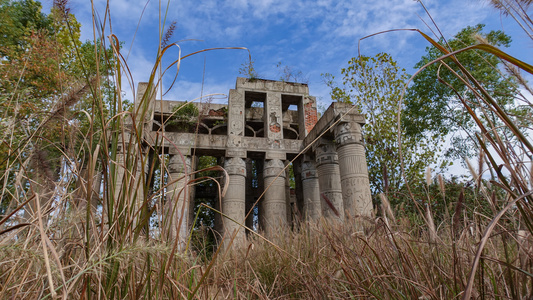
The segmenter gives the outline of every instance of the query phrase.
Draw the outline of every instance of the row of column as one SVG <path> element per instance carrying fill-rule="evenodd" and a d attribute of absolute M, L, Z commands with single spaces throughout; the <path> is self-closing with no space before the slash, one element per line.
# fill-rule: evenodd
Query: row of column
<path fill-rule="evenodd" d="M 190 204 L 190 187 L 187 185 L 191 171 L 191 158 L 187 156 L 171 155 L 167 167 L 169 174 L 169 183 L 167 187 L 167 198 L 163 221 L 163 227 L 168 239 L 178 239 L 178 249 L 184 249 L 189 232 Z M 222 203 L 222 212 L 226 216 L 223 220 L 223 230 L 226 235 L 225 246 L 229 243 L 237 244 L 245 241 L 246 231 L 239 224 L 248 224 L 248 228 L 251 224 L 245 220 L 245 216 L 251 208 L 246 208 L 247 186 L 251 184 L 247 179 L 247 170 L 252 166 L 247 166 L 245 160 L 238 157 L 225 159 L 224 166 L 228 176 L 228 188 Z M 265 160 L 262 175 L 263 183 L 266 190 L 261 205 L 261 222 L 265 232 L 270 233 L 277 228 L 285 226 L 287 221 L 286 175 L 283 170 L 285 166 L 284 161 L 277 159 Z"/>
<path fill-rule="evenodd" d="M 321 138 L 313 146 L 315 157 L 314 161 L 307 155 L 302 167 L 302 173 L 304 200 L 304 209 L 306 216 L 310 219 L 316 219 L 322 216 L 335 219 L 342 220 L 356 216 L 371 216 L 373 211 L 365 152 L 362 138 L 361 125 L 356 122 L 342 122 L 334 128 L 334 139 Z"/>
<path fill-rule="evenodd" d="M 362 140 L 361 125 L 355 122 L 344 122 L 336 126 L 333 138 L 321 138 L 313 145 L 313 153 L 305 154 L 301 164 L 301 179 L 304 208 L 304 215 L 307 219 L 315 220 L 321 217 L 341 221 L 356 216 L 372 216 L 372 205 L 364 146 Z M 247 206 L 247 186 L 251 185 L 250 176 L 251 165 L 247 165 L 245 159 L 238 157 L 225 158 L 224 167 L 228 176 L 228 187 L 221 208 L 226 217 L 222 221 L 227 244 L 231 241 L 235 244 L 245 241 L 246 231 L 239 224 L 250 224 L 250 219 L 246 221 L 245 216 L 251 208 Z M 290 217 L 290 209 L 288 201 L 284 160 L 279 159 L 264 160 L 262 178 L 265 189 L 261 205 L 261 225 L 267 235 L 273 233 L 277 228 L 286 226 Z M 170 183 L 166 193 L 174 201 L 167 201 L 167 220 L 172 220 L 170 235 L 174 237 L 188 237 L 189 195 L 186 176 L 191 172 L 191 158 L 175 155 L 170 158 L 168 166 Z"/>
<path fill-rule="evenodd" d="M 247 172 L 247 168 L 245 160 L 238 157 L 225 159 L 224 167 L 229 177 L 228 183 L 229 185 L 225 196 L 222 202 L 222 212 L 228 217 L 224 219 L 224 231 L 227 235 L 226 240 L 228 243 L 232 238 L 234 244 L 244 241 L 245 237 L 245 230 L 238 224 L 246 224 L 251 225 L 250 219 L 245 222 L 245 217 L 251 208 L 246 209 Z M 261 222 L 264 230 L 269 234 L 276 228 L 287 225 L 286 174 L 283 170 L 285 166 L 284 162 L 279 159 L 272 159 L 270 160 L 265 160 L 262 175 L 263 183 L 265 190 L 262 200 L 261 207 Z"/>
<path fill-rule="evenodd" d="M 301 167 L 301 178 L 305 217 L 311 220 L 315 220 L 321 217 L 340 221 L 357 216 L 371 216 L 373 211 L 369 184 L 368 171 L 361 131 L 361 125 L 356 122 L 343 122 L 335 127 L 334 138 L 320 138 L 313 147 L 314 154 L 305 154 Z M 263 171 L 264 193 L 261 208 L 261 217 L 263 228 L 267 235 L 286 225 L 290 219 L 290 209 L 286 192 L 286 173 L 282 170 L 285 166 L 282 160 L 277 159 L 265 160 Z M 241 158 L 228 158 L 225 165 L 229 178 L 228 191 L 223 201 L 223 211 L 232 221 L 226 220 L 224 226 L 226 233 L 236 233 L 235 238 L 240 241 L 244 239 L 245 233 L 237 223 L 245 224 L 244 216 L 246 212 L 246 162 Z"/>

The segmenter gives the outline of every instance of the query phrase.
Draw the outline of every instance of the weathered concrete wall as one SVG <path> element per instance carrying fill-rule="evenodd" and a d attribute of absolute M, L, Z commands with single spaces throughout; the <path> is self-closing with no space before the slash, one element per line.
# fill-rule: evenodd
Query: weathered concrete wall
<path fill-rule="evenodd" d="M 284 170 L 284 162 L 278 159 L 273 159 L 265 161 L 263 172 L 264 184 L 265 192 L 263 202 L 264 228 L 267 235 L 270 236 L 276 231 L 276 228 L 282 227 L 287 225 L 287 203 L 285 189 L 285 179 L 286 175 Z"/>
<path fill-rule="evenodd" d="M 166 202 L 163 223 L 165 229 L 168 228 L 167 238 L 171 241 L 178 239 L 178 249 L 185 249 L 186 242 L 189 235 L 189 209 L 190 203 L 188 182 L 190 178 L 189 175 L 191 172 L 191 158 L 187 156 L 175 155 L 171 155 L 169 162 L 167 166 L 168 172 L 168 182 L 166 197 Z"/>
<path fill-rule="evenodd" d="M 342 195 L 342 189 L 340 180 L 338 158 L 333 141 L 325 139 L 321 139 L 317 141 L 315 148 L 316 164 L 322 200 L 322 212 L 325 217 L 341 221 L 344 220 L 344 207 Z"/>
<path fill-rule="evenodd" d="M 240 226 L 245 224 L 246 180 L 246 163 L 242 158 L 234 157 L 235 158 L 230 158 L 225 161 L 224 167 L 229 177 L 229 184 L 228 189 L 222 203 L 222 211 L 228 218 L 223 218 L 224 226 L 224 233 L 225 237 L 224 244 L 226 248 L 232 241 L 234 245 L 243 245 L 245 238 L 245 229 Z"/>
<path fill-rule="evenodd" d="M 372 206 L 366 161 L 361 129 L 365 122 L 364 117 L 355 110 L 353 105 L 342 103 L 333 103 L 319 120 L 317 111 L 316 99 L 309 95 L 309 87 L 305 84 L 256 79 L 237 78 L 235 89 L 229 90 L 228 105 L 214 104 L 196 104 L 201 112 L 198 123 L 199 132 L 195 132 L 190 126 L 166 128 L 166 124 L 175 108 L 183 104 L 173 101 L 155 101 L 154 97 L 145 98 L 137 96 L 147 104 L 136 104 L 136 108 L 144 109 L 153 120 L 141 120 L 146 123 L 145 143 L 150 145 L 157 144 L 163 152 L 173 155 L 169 164 L 170 178 L 177 178 L 190 171 L 190 159 L 179 163 L 179 154 L 194 155 L 210 155 L 225 161 L 224 166 L 228 174 L 228 191 L 218 207 L 229 217 L 224 219 L 216 218 L 215 223 L 227 235 L 226 246 L 235 232 L 234 246 L 245 242 L 246 232 L 239 224 L 245 224 L 250 228 L 258 221 L 259 228 L 271 235 L 282 227 L 296 224 L 300 214 L 310 220 L 317 220 L 322 217 L 340 222 L 351 216 L 372 216 Z M 167 211 L 179 211 L 190 219 L 188 200 L 183 196 L 178 197 L 176 191 L 185 189 L 186 179 L 170 186 L 174 192 L 169 192 L 169 197 L 176 200 L 169 202 Z M 283 169 L 293 157 L 298 159 L 293 163 L 296 183 L 296 194 L 290 189 L 288 175 Z M 263 190 L 267 189 L 258 201 L 259 220 L 244 219 Z M 182 228 L 169 235 L 181 236 L 188 234 L 187 225 Z M 147 89 L 147 85 L 140 84 L 139 92 Z M 257 165 L 257 173 L 252 172 L 252 164 Z M 172 217 L 173 229 L 177 221 L 176 217 Z"/>
<path fill-rule="evenodd" d="M 238 77 L 236 81 L 236 89 L 252 90 L 259 91 L 265 91 L 280 92 L 297 94 L 304 95 L 309 95 L 309 90 L 307 84 L 287 82 L 278 81 L 261 79 L 254 79 L 252 80 L 245 78 Z"/>
<path fill-rule="evenodd" d="M 165 132 L 166 139 L 159 144 L 163 147 L 172 148 L 176 146 L 180 149 L 182 153 L 188 153 L 191 148 L 197 148 L 199 153 L 203 150 L 220 150 L 225 151 L 228 147 L 229 136 L 186 133 L 172 132 Z M 278 143 L 275 149 L 272 149 L 272 142 L 267 139 L 250 137 L 238 137 L 236 140 L 235 137 L 231 139 L 233 148 L 242 151 L 268 152 L 270 151 L 279 152 L 282 147 L 284 149 L 283 153 L 292 154 L 298 154 L 302 148 L 302 140 L 283 140 Z M 152 131 L 151 135 L 153 139 L 157 138 L 158 133 Z M 238 140 L 238 144 L 234 145 L 233 143 Z"/>
<path fill-rule="evenodd" d="M 351 122 L 341 122 L 335 129 L 335 138 L 337 149 L 340 169 L 341 183 L 343 192 L 344 206 L 346 213 L 350 216 L 358 216 L 356 215 L 368 216 L 372 216 L 372 203 L 369 183 L 368 170 L 362 136 L 361 125 L 353 121 Z"/>
<path fill-rule="evenodd" d="M 318 220 L 322 215 L 322 209 L 319 184 L 318 175 L 314 161 L 308 158 L 302 163 L 302 182 L 303 188 L 304 210 L 304 215 L 307 219 L 312 220 Z"/>

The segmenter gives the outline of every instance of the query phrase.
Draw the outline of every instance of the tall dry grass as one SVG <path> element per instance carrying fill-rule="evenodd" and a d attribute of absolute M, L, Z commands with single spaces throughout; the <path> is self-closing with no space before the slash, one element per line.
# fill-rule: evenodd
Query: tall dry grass
<path fill-rule="evenodd" d="M 485 110 L 481 113 L 491 113 L 503 122 L 513 136 L 501 135 L 497 129 L 478 122 L 483 135 L 478 137 L 481 153 L 487 158 L 488 166 L 498 177 L 491 182 L 477 179 L 479 207 L 464 207 L 463 192 L 455 200 L 449 196 L 442 178 L 435 184 L 428 179 L 427 185 L 438 185 L 444 198 L 453 205 L 440 223 L 434 223 L 429 207 L 422 218 L 429 222 L 422 226 L 388 206 L 386 198 L 382 198 L 384 216 L 371 220 L 352 220 L 344 224 L 330 224 L 325 220 L 304 224 L 294 231 L 281 230 L 269 240 L 259 235 L 252 236 L 245 247 L 228 251 L 219 248 L 210 258 L 178 247 L 175 239 L 167 239 L 164 233 L 171 231 L 170 224 L 161 221 L 166 183 L 164 155 L 153 157 L 142 141 L 145 117 L 150 113 L 149 98 L 156 95 L 162 77 L 170 67 L 178 67 L 187 55 L 175 58 L 171 65 L 162 65 L 163 58 L 174 45 L 161 46 L 146 91 L 131 111 L 122 109 L 121 91 L 125 89 L 123 82 L 133 83 L 116 37 L 107 40 L 96 34 L 107 30 L 95 30 L 95 56 L 106 57 L 105 45 L 111 46 L 114 56 L 106 58 L 114 64 L 114 91 L 109 102 L 101 87 L 107 76 L 97 76 L 80 83 L 93 105 L 92 113 L 80 113 L 89 125 L 88 131 L 68 136 L 63 145 L 55 143 L 57 150 L 68 149 L 65 145 L 82 145 L 75 151 L 61 152 L 62 167 L 53 178 L 44 153 L 35 148 L 39 135 L 30 133 L 28 141 L 10 150 L 7 169 L 15 176 L 2 176 L 2 183 L 18 192 L 2 194 L 9 209 L 0 221 L 0 298 L 5 299 L 116 299 L 224 299 L 365 298 L 388 299 L 453 299 L 458 297 L 492 299 L 525 299 L 533 296 L 532 242 L 533 212 L 530 181 L 532 176 L 522 153 L 533 153 L 530 140 L 516 122 L 507 116 L 484 88 L 455 60 L 462 73 L 456 73 L 477 94 Z M 488 45 L 478 45 L 464 50 L 479 49 L 493 53 L 520 69 L 533 74 L 533 68 Z M 67 100 L 58 102 L 58 111 L 66 110 L 76 101 L 67 96 Z M 481 117 L 469 102 L 463 101 L 464 106 L 476 121 Z M 443 56 L 454 57 L 451 53 L 424 34 L 428 41 L 442 50 Z M 38 119 L 42 127 L 55 118 L 53 114 Z M 493 215 L 484 214 L 480 206 L 489 206 Z M 151 189 L 153 181 L 160 182 L 156 191 Z M 171 39 L 161 34 L 165 45 Z M 474 178 L 481 178 L 481 174 L 474 171 Z M 156 147 L 162 144 L 162 136 L 156 143 Z M 77 89 L 69 93 L 78 96 Z"/>

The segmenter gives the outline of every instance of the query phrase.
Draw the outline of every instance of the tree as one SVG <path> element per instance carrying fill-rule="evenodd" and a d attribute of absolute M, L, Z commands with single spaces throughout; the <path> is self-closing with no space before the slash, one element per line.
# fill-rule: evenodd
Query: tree
<path fill-rule="evenodd" d="M 202 257 L 206 258 L 210 258 L 216 249 L 217 241 L 217 237 L 214 230 L 215 224 L 216 212 L 201 205 L 205 204 L 213 208 L 219 208 L 217 204 L 220 200 L 218 192 L 218 185 L 212 180 L 206 178 L 217 178 L 220 176 L 220 172 L 215 170 L 210 170 L 206 171 L 206 169 L 217 166 L 218 163 L 216 158 L 211 156 L 201 156 L 200 155 L 196 169 L 201 171 L 195 174 L 196 179 L 205 178 L 193 186 L 198 191 L 215 191 L 215 198 L 207 197 L 195 197 L 194 199 L 192 208 L 195 214 L 195 222 L 192 229 L 192 241 L 194 249 L 199 252 L 204 252 Z"/>
<path fill-rule="evenodd" d="M 281 61 L 276 64 L 277 69 L 278 67 L 279 77 L 280 75 L 279 80 L 285 82 L 295 82 L 308 84 L 309 80 L 307 76 L 300 70 L 295 70 L 293 66 L 284 65 Z"/>
<path fill-rule="evenodd" d="M 250 80 L 254 80 L 260 78 L 260 76 L 256 70 L 254 65 L 255 61 L 251 59 L 251 56 L 247 61 L 241 64 L 241 66 L 239 70 L 239 74 L 244 76 Z"/>
<path fill-rule="evenodd" d="M 332 76 L 326 73 L 327 83 L 331 88 L 331 95 L 333 100 L 355 104 L 365 116 L 367 124 L 363 128 L 369 171 L 369 175 L 372 191 L 375 195 L 380 192 L 394 192 L 399 191 L 405 182 L 402 178 L 400 163 L 400 147 L 398 141 L 397 115 L 402 92 L 409 77 L 387 53 L 380 53 L 373 57 L 362 56 L 352 58 L 348 63 L 348 67 L 340 70 L 343 75 L 343 83 L 339 87 Z M 405 165 L 406 179 L 416 184 L 422 182 L 426 167 L 437 162 L 437 155 L 441 141 L 436 136 L 414 135 L 407 135 L 402 128 L 400 134 L 402 144 L 401 149 Z M 399 195 L 389 195 L 393 198 Z"/>
<path fill-rule="evenodd" d="M 446 58 L 442 62 L 431 64 L 419 73 L 413 80 L 413 85 L 409 87 L 405 103 L 405 113 L 402 120 L 408 135 L 423 136 L 428 134 L 437 135 L 443 137 L 453 133 L 452 140 L 453 146 L 445 152 L 447 156 L 453 158 L 472 157 L 475 153 L 475 148 L 472 141 L 457 134 L 461 129 L 470 132 L 469 128 L 475 128 L 474 124 L 465 111 L 459 97 L 461 97 L 478 109 L 485 109 L 479 100 L 466 85 L 443 64 L 445 63 L 457 73 L 461 73 L 451 58 Z M 487 52 L 472 50 L 454 55 L 457 59 L 472 75 L 494 98 L 497 102 L 511 113 L 523 114 L 523 111 L 515 110 L 513 104 L 517 89 L 514 79 L 510 76 L 504 75 L 498 68 L 500 61 L 497 57 Z M 479 39 L 496 46 L 509 46 L 511 38 L 500 31 L 482 32 L 484 25 L 479 24 L 473 27 L 469 26 L 462 30 L 452 39 L 446 42 L 443 38 L 439 41 L 441 45 L 454 51 L 476 44 Z M 420 68 L 444 54 L 435 47 L 426 47 L 426 53 L 414 67 Z M 484 121 L 497 121 L 493 119 Z"/>
<path fill-rule="evenodd" d="M 100 121 L 99 112 L 107 113 L 107 109 L 97 109 L 89 95 L 99 76 L 105 90 L 112 91 L 112 85 L 107 78 L 110 74 L 112 61 L 102 55 L 98 59 L 94 52 L 95 45 L 91 42 L 82 43 L 80 39 L 80 25 L 72 14 L 58 1 L 49 15 L 41 13 L 41 6 L 39 2 L 31 0 L 14 1 L 0 0 L 0 53 L 1 57 L 0 68 L 0 142 L 0 179 L 3 189 L 0 199 L 4 209 L 10 198 L 17 198 L 14 184 L 16 171 L 22 172 L 41 186 L 57 181 L 66 161 L 73 163 L 84 162 L 78 155 L 83 147 L 87 147 L 87 141 L 77 138 L 87 136 L 90 127 L 84 114 L 78 114 L 82 110 L 86 111 L 94 117 L 93 125 Z M 98 73 L 96 66 L 97 61 L 101 64 Z M 113 97 L 110 91 L 107 102 Z M 109 55 L 109 49 L 101 52 Z M 98 136 L 93 134 L 95 142 Z"/>
<path fill-rule="evenodd" d="M 42 7 L 40 3 L 32 0 L 16 1 L 4 0 L 0 0 L 0 56 L 9 60 L 10 56 L 24 51 L 27 47 L 27 40 L 24 38 L 30 35 L 32 31 L 47 30 L 52 30 L 52 22 L 50 18 L 41 12 Z"/>
<path fill-rule="evenodd" d="M 40 169 L 41 178 L 52 179 L 56 169 L 59 165 L 56 160 L 52 159 L 45 154 L 51 149 L 29 138 L 33 135 L 38 136 L 43 140 L 51 140 L 57 137 L 58 131 L 51 130 L 55 122 L 48 122 L 49 130 L 37 130 L 46 118 L 47 112 L 52 110 L 54 99 L 53 95 L 58 94 L 58 84 L 66 79 L 65 72 L 59 68 L 58 54 L 61 50 L 61 46 L 53 37 L 54 28 L 52 17 L 41 13 L 41 3 L 31 0 L 23 1 L 0 1 L 0 15 L 2 22 L 0 38 L 0 53 L 2 60 L 0 67 L 2 77 L 0 81 L 0 117 L 2 121 L 0 153 L 0 170 L 3 184 L 2 203 L 3 209 L 7 204 L 7 200 L 16 194 L 13 188 L 14 172 L 10 171 L 19 169 L 22 163 L 29 160 L 33 156 L 33 163 L 26 165 L 26 169 Z"/>

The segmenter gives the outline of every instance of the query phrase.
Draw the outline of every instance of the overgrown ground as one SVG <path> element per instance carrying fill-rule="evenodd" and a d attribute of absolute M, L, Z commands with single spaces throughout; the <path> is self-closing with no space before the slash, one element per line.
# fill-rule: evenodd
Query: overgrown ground
<path fill-rule="evenodd" d="M 63 218 L 57 218 L 41 229 L 37 224 L 18 234 L 21 238 L 3 235 L 0 270 L 2 286 L 0 294 L 3 298 L 25 299 L 62 297 L 67 298 L 173 299 L 178 298 L 206 299 L 215 298 L 223 299 L 366 298 L 389 299 L 453 299 L 461 296 L 465 290 L 482 233 L 488 220 L 464 220 L 453 229 L 450 221 L 440 224 L 436 240 L 432 241 L 427 231 L 410 223 L 405 217 L 392 224 L 384 218 L 372 220 L 355 220 L 343 225 L 331 225 L 322 220 L 316 224 L 302 224 L 299 231 L 283 231 L 269 241 L 253 237 L 243 249 L 217 252 L 214 257 L 208 258 L 201 253 L 172 253 L 172 246 L 160 240 L 140 238 L 136 241 L 112 242 L 106 232 L 98 229 L 91 231 L 93 246 L 88 247 L 81 236 L 84 222 L 67 213 Z M 473 297 L 489 299 L 521 299 L 532 294 L 531 243 L 518 236 L 510 224 L 495 229 L 483 251 L 474 281 Z"/>

